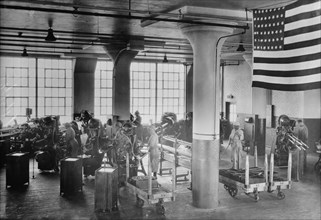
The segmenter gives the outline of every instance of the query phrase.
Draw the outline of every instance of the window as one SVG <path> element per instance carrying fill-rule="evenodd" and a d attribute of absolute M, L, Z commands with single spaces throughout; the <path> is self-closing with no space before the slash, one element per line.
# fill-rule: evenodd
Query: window
<path fill-rule="evenodd" d="M 31 117 L 43 117 L 47 115 L 60 115 L 60 121 L 63 123 L 72 120 L 72 107 L 73 67 L 71 59 L 41 59 L 31 58 L 9 57 L 0 57 L 0 63 L 1 71 L 0 75 L 1 93 L 0 92 L 1 101 L 0 110 L 1 116 L 4 126 L 11 125 L 14 118 L 20 124 L 26 122 L 26 108 L 31 108 L 33 111 Z"/>
<path fill-rule="evenodd" d="M 1 69 L 0 74 L 0 85 L 1 89 L 0 93 L 1 103 L 0 107 L 1 119 L 4 126 L 9 125 L 13 125 L 14 118 L 18 123 L 22 123 L 26 121 L 26 108 L 30 108 L 35 109 L 36 105 L 36 58 L 6 57 L 0 57 L 0 65 Z"/>
<path fill-rule="evenodd" d="M 103 60 L 99 60 L 97 63 L 95 73 L 95 102 L 94 115 L 96 118 L 100 118 L 102 121 L 106 121 L 107 119 L 112 117 L 112 97 L 113 91 L 112 93 L 113 83 L 113 65 L 112 61 Z"/>
<path fill-rule="evenodd" d="M 149 119 L 150 120 L 156 121 L 156 101 L 155 103 L 156 95 L 156 63 L 138 63 L 136 62 L 131 65 L 130 85 L 131 95 L 130 101 L 131 101 L 130 107 L 131 105 L 131 112 L 133 113 L 137 110 L 139 111 L 142 117 L 142 123 L 149 123 Z"/>
<path fill-rule="evenodd" d="M 185 75 L 184 66 L 181 64 L 167 64 L 145 63 L 140 63 L 136 62 L 131 64 L 131 84 L 130 82 L 131 90 L 131 112 L 133 113 L 137 110 L 142 114 L 142 123 L 149 123 L 151 119 L 154 122 L 160 121 L 162 114 L 166 112 L 173 112 L 177 115 L 178 119 L 184 118 L 185 104 Z"/>
<path fill-rule="evenodd" d="M 60 120 L 63 124 L 63 122 L 71 121 L 72 117 L 72 112 L 73 103 L 72 98 L 73 70 L 72 59 L 38 59 L 38 116 L 56 115 L 60 115 Z"/>
<path fill-rule="evenodd" d="M 167 64 L 158 64 L 158 68 L 157 95 L 157 107 L 160 111 L 157 112 L 157 117 L 159 120 L 164 112 L 173 112 L 177 114 L 177 118 L 180 119 L 184 118 L 185 108 L 185 77 L 184 66 L 181 64 L 171 64 L 165 63 Z"/>
<path fill-rule="evenodd" d="M 236 108 L 236 104 L 234 103 L 230 103 L 230 122 L 234 123 L 235 122 L 236 122 L 237 117 Z"/>

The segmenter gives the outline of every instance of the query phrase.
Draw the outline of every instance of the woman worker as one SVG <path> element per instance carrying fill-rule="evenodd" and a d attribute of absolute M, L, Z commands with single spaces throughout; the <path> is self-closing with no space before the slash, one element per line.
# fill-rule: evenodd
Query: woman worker
<path fill-rule="evenodd" d="M 77 157 L 79 149 L 79 145 L 76 139 L 76 134 L 70 123 L 65 123 L 66 132 L 66 136 L 65 136 L 68 148 L 72 149 L 71 150 L 71 152 L 70 156 L 73 157 Z"/>
<path fill-rule="evenodd" d="M 158 136 L 156 133 L 154 128 L 153 127 L 149 127 L 148 129 L 150 136 L 147 145 L 149 149 L 150 154 L 150 158 L 151 168 L 153 175 L 153 179 L 157 179 L 157 173 L 160 160 L 160 152 Z"/>
<path fill-rule="evenodd" d="M 240 124 L 239 122 L 235 122 L 233 126 L 235 128 L 233 128 L 229 137 L 229 143 L 231 146 L 232 150 L 231 154 L 231 158 L 232 164 L 233 164 L 232 169 L 239 169 L 240 167 L 240 160 L 242 156 L 242 142 L 244 139 L 244 134 L 242 130 L 240 128 Z"/>

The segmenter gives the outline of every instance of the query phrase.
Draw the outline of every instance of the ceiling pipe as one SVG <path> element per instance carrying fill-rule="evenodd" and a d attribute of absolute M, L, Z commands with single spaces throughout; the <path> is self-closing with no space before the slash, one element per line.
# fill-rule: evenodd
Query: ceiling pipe
<path fill-rule="evenodd" d="M 171 12 L 174 10 L 158 12 L 152 12 L 149 10 L 142 10 L 132 9 L 130 6 L 128 9 L 124 8 L 118 8 L 108 7 L 98 6 L 79 4 L 71 3 L 46 1 L 40 0 L 33 0 L 31 4 L 44 5 L 56 6 L 63 7 L 69 7 L 73 8 L 73 12 L 78 11 L 78 9 L 91 9 L 103 11 L 109 11 L 122 13 L 126 13 L 130 14 L 133 13 L 147 15 L 148 17 L 143 18 L 150 21 L 149 17 L 160 16 L 164 16 L 177 17 L 180 15 L 176 13 Z M 185 19 L 186 18 L 193 19 L 193 18 L 200 19 L 215 19 L 219 17 L 215 16 L 197 16 L 184 14 Z M 22 3 L 26 3 L 30 4 L 30 0 L 13 0 L 10 2 L 16 2 L 20 4 Z M 230 21 L 242 22 L 245 23 L 249 21 L 245 20 L 234 20 L 230 19 Z"/>
<path fill-rule="evenodd" d="M 145 16 L 125 15 L 113 14 L 99 13 L 93 12 L 77 11 L 73 10 L 57 9 L 49 8 L 31 7 L 12 5 L 0 5 L 0 8 L 9 9 L 21 10 L 36 11 L 52 13 L 76 14 L 81 15 L 91 16 L 108 17 L 119 18 L 130 19 L 134 19 L 138 20 L 145 19 L 147 18 Z M 199 25 L 214 26 L 225 27 L 241 29 L 245 29 L 243 30 L 249 29 L 249 25 L 234 25 L 217 23 L 207 22 L 189 20 L 185 20 L 173 19 L 166 18 L 148 17 L 149 20 L 161 21 L 166 22 L 181 23 Z"/>
<path fill-rule="evenodd" d="M 116 37 L 129 38 L 133 38 L 132 36 L 111 34 L 94 33 L 88 32 L 68 31 L 63 31 L 55 30 L 55 33 L 65 34 L 76 35 L 88 35 L 98 37 L 102 37 L 104 38 L 109 37 L 113 37 L 118 38 Z M 135 38 L 144 38 L 145 40 L 150 39 L 163 40 L 177 42 L 181 44 L 186 43 L 184 44 L 189 45 L 188 41 L 183 39 L 177 38 L 156 37 L 150 36 L 135 36 Z M 23 28 L 5 27 L 1 27 L 0 25 L 0 30 L 3 29 L 3 30 L 20 31 L 27 32 L 25 31 L 34 32 L 47 32 L 47 29 L 39 29 Z"/>
<path fill-rule="evenodd" d="M 25 45 L 30 48 L 30 47 L 45 48 L 63 49 L 69 49 L 82 50 L 82 48 L 80 47 L 65 47 L 55 46 L 53 47 L 49 46 L 33 45 L 26 45 L 24 41 L 23 44 L 18 44 L 6 43 L 2 43 L 1 41 L 1 46 L 18 46 L 20 47 Z"/>

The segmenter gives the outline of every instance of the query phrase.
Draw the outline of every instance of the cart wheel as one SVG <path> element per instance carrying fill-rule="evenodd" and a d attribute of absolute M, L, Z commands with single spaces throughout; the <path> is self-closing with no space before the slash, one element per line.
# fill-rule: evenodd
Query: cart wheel
<path fill-rule="evenodd" d="M 136 197 L 136 203 L 137 207 L 142 208 L 144 205 L 144 200 L 140 198 L 137 196 Z"/>
<path fill-rule="evenodd" d="M 156 205 L 156 210 L 157 214 L 164 215 L 165 213 L 165 208 L 162 204 L 158 203 Z"/>
<path fill-rule="evenodd" d="M 277 198 L 280 200 L 284 199 L 285 198 L 285 194 L 283 192 L 279 191 L 277 194 Z"/>
<path fill-rule="evenodd" d="M 254 196 L 255 201 L 259 201 L 259 197 L 258 193 L 255 193 Z"/>
<path fill-rule="evenodd" d="M 238 191 L 238 189 L 236 188 L 229 188 L 228 191 L 231 196 L 234 197 L 237 195 Z"/>
<path fill-rule="evenodd" d="M 163 206 L 159 206 L 159 208 L 157 208 L 157 213 L 161 215 L 165 215 L 165 207 Z"/>

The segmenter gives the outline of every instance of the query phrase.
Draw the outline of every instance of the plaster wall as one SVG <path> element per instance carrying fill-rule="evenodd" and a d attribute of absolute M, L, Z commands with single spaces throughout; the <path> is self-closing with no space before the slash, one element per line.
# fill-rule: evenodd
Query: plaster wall
<path fill-rule="evenodd" d="M 245 113 L 252 114 L 252 96 L 251 77 L 252 79 L 251 73 L 251 69 L 249 65 L 243 60 L 240 65 L 230 66 L 224 66 L 224 102 L 231 102 L 236 103 L 236 113 Z M 227 97 L 227 96 L 233 94 L 233 99 Z M 225 108 L 224 111 L 225 113 Z"/>

